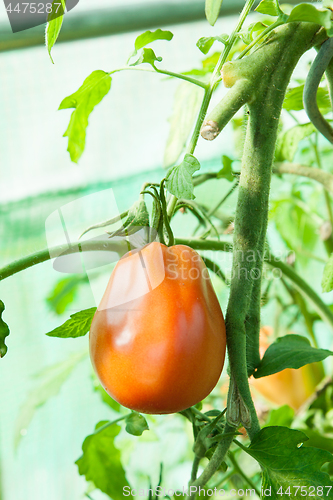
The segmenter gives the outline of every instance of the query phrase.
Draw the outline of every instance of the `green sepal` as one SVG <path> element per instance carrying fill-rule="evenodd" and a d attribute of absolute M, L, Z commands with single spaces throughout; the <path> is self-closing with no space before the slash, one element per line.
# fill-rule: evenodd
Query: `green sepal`
<path fill-rule="evenodd" d="M 137 200 L 132 206 L 129 210 L 127 219 L 126 220 L 121 228 L 113 232 L 108 232 L 110 238 L 116 236 L 127 236 L 133 234 L 139 230 L 144 227 L 149 227 L 149 214 L 144 200 Z"/>

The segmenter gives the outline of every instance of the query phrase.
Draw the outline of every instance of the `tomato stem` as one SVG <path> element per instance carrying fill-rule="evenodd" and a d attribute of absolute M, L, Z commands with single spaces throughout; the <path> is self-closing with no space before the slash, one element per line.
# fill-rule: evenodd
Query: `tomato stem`
<path fill-rule="evenodd" d="M 51 255 L 68 255 L 83 251 L 112 251 L 117 252 L 120 258 L 125 253 L 123 244 L 110 240 L 95 241 L 85 242 L 83 248 L 79 248 L 79 242 L 74 242 L 70 248 L 67 244 L 44 249 L 38 252 L 28 255 L 9 264 L 0 269 L 0 281 L 12 276 L 33 266 L 47 261 L 51 259 Z M 265 262 L 275 270 L 279 270 L 285 277 L 289 279 L 298 290 L 311 302 L 321 318 L 333 328 L 333 313 L 329 308 L 322 300 L 313 288 L 310 287 L 295 271 L 292 267 L 281 261 L 281 259 L 271 254 L 265 254 Z M 204 240 L 195 238 L 175 238 L 175 245 L 180 244 L 188 246 L 196 250 L 207 250 L 231 252 L 233 248 L 231 242 L 208 239 Z"/>
<path fill-rule="evenodd" d="M 221 54 L 212 74 L 209 85 L 205 89 L 204 95 L 192 136 L 185 153 L 193 154 L 196 148 L 200 133 L 201 128 L 207 112 L 211 99 L 213 93 L 220 80 L 220 71 L 223 65 L 226 61 L 233 46 L 236 40 L 238 33 L 241 29 L 247 17 L 251 10 L 255 0 L 247 0 L 240 15 L 236 26 L 224 48 L 223 52 Z M 172 194 L 168 206 L 168 213 L 170 218 L 172 216 L 174 207 L 177 201 L 176 197 Z"/>
<path fill-rule="evenodd" d="M 312 40 L 318 30 L 317 25 L 293 23 L 284 26 L 270 36 L 269 42 L 260 46 L 257 51 L 244 59 L 228 64 L 228 77 L 232 82 L 247 79 L 252 85 L 248 105 L 249 115 L 243 153 L 235 221 L 232 278 L 226 318 L 227 340 L 231 377 L 236 387 L 230 387 L 231 394 L 229 399 L 235 406 L 234 414 L 238 416 L 252 439 L 260 428 L 250 391 L 248 381 L 248 373 L 252 373 L 259 361 L 260 300 L 262 272 L 265 255 L 265 242 L 267 226 L 270 182 L 278 125 L 284 97 L 293 70 L 302 54 L 310 48 Z M 225 114 L 224 104 L 228 108 L 227 98 L 223 99 L 218 111 Z M 250 413 L 249 423 L 246 410 Z"/>
<path fill-rule="evenodd" d="M 250 478 L 244 473 L 243 469 L 240 468 L 234 456 L 234 453 L 230 452 L 229 451 L 228 456 L 233 466 L 235 474 L 236 473 L 244 479 L 246 483 L 250 486 L 251 489 L 254 489 L 255 492 L 259 499 L 260 497 L 260 492 L 256 487 Z"/>
<path fill-rule="evenodd" d="M 190 493 L 187 498 L 187 500 L 194 500 L 195 497 L 199 488 L 205 485 L 208 481 L 219 468 L 227 453 L 230 446 L 233 441 L 236 429 L 226 424 L 223 433 L 226 436 L 219 443 L 216 448 L 208 464 L 202 473 L 195 481 L 191 482 L 190 487 L 192 487 L 192 491 L 190 488 Z"/>

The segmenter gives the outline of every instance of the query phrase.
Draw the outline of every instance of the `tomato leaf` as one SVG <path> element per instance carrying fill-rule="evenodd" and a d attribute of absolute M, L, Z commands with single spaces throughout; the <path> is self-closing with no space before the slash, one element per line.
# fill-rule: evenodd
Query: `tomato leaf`
<path fill-rule="evenodd" d="M 233 160 L 231 160 L 228 156 L 224 155 L 222 157 L 222 161 L 223 167 L 217 174 L 217 178 L 224 178 L 231 182 L 234 181 L 233 171 L 232 170 L 232 166 Z"/>
<path fill-rule="evenodd" d="M 86 276 L 77 275 L 62 279 L 57 282 L 52 290 L 46 299 L 46 300 L 50 307 L 56 314 L 60 315 L 64 313 L 68 305 L 72 303 L 76 296 L 79 287 L 81 283 L 89 283 Z"/>
<path fill-rule="evenodd" d="M 175 164 L 184 149 L 189 136 L 192 129 L 201 104 L 203 89 L 187 82 L 181 82 L 177 88 L 174 99 L 173 110 L 170 120 L 170 129 L 164 153 L 164 167 L 168 168 Z"/>
<path fill-rule="evenodd" d="M 71 116 L 69 124 L 64 136 L 68 138 L 68 150 L 72 161 L 77 163 L 83 152 L 85 147 L 86 129 L 88 125 L 88 117 L 95 107 L 107 94 L 111 87 L 111 78 L 109 74 L 101 70 L 97 70 L 85 79 L 83 85 L 74 93 L 64 99 L 59 106 L 59 110 L 71 108 L 75 108 Z"/>
<path fill-rule="evenodd" d="M 21 438 L 25 433 L 37 409 L 43 405 L 52 397 L 56 396 L 60 391 L 62 386 L 71 374 L 76 365 L 88 356 L 87 350 L 83 350 L 85 351 L 73 354 L 63 361 L 50 366 L 34 376 L 37 381 L 37 383 L 33 389 L 29 392 L 21 408 L 16 422 L 14 438 L 15 447 L 17 447 Z"/>
<path fill-rule="evenodd" d="M 98 393 L 101 397 L 102 401 L 115 411 L 119 413 L 121 406 L 119 403 L 109 396 L 100 383 L 97 377 L 93 371 L 92 379 L 93 381 L 93 387 L 94 391 Z"/>
<path fill-rule="evenodd" d="M 131 55 L 130 55 L 129 59 L 137 54 L 138 50 L 142 49 L 143 48 L 147 45 L 157 40 L 165 40 L 170 41 L 173 37 L 174 36 L 172 32 L 164 30 L 158 29 L 154 31 L 153 32 L 148 30 L 137 37 L 135 41 L 135 49 Z"/>
<path fill-rule="evenodd" d="M 295 413 L 293 409 L 287 405 L 284 405 L 280 407 L 281 408 L 271 410 L 269 414 L 268 418 L 265 424 L 265 427 L 270 426 L 281 426 L 290 427 L 294 417 L 294 413 Z"/>
<path fill-rule="evenodd" d="M 219 36 L 207 37 L 202 37 L 197 41 L 196 45 L 202 53 L 206 55 L 216 40 L 224 44 L 226 44 L 227 43 L 229 38 L 227 34 L 223 34 Z"/>
<path fill-rule="evenodd" d="M 254 374 L 254 378 L 258 378 L 270 375 L 281 371 L 287 368 L 297 369 L 307 364 L 320 361 L 333 354 L 333 352 L 325 349 L 319 349 L 311 347 L 309 340 L 304 337 L 295 334 L 291 334 L 279 338 L 272 344 L 267 349 L 257 369 Z"/>
<path fill-rule="evenodd" d="M 331 254 L 331 255 L 325 266 L 321 285 L 322 285 L 322 290 L 324 293 L 329 292 L 333 290 L 333 254 Z"/>
<path fill-rule="evenodd" d="M 95 432 L 100 428 L 109 422 L 107 421 L 101 421 L 96 425 L 94 434 L 87 436 L 83 443 L 82 447 L 83 455 L 75 462 L 78 467 L 80 475 L 84 475 L 87 481 L 92 481 L 98 489 L 105 493 L 114 500 L 123 500 L 123 488 L 129 485 L 125 475 L 125 472 L 121 463 L 121 453 L 115 446 L 114 441 L 121 429 L 120 425 L 114 424 L 109 426 L 99 432 Z M 129 494 L 127 498 L 133 498 Z"/>
<path fill-rule="evenodd" d="M 52 59 L 51 51 L 58 38 L 63 22 L 63 18 L 65 11 L 66 4 L 66 0 L 60 0 L 61 4 L 59 7 L 59 0 L 54 0 L 52 3 L 52 10 L 48 16 L 45 34 L 45 43 L 48 50 L 49 55 L 52 62 L 54 64 L 53 57 Z"/>
<path fill-rule="evenodd" d="M 93 308 L 83 310 L 70 316 L 70 319 L 60 326 L 49 332 L 45 334 L 52 337 L 67 338 L 75 338 L 86 335 L 90 329 L 91 323 L 97 308 L 93 306 Z"/>
<path fill-rule="evenodd" d="M 318 487 L 323 487 L 323 495 L 327 498 L 332 498 L 332 489 L 326 497 L 325 486 L 329 488 L 333 485 L 328 474 L 320 470 L 324 464 L 333 460 L 333 456 L 329 451 L 300 445 L 309 439 L 302 431 L 289 429 L 285 427 L 272 426 L 264 428 L 254 437 L 250 446 L 246 448 L 242 446 L 242 449 L 260 463 L 263 472 L 262 477 L 262 498 L 272 500 L 292 498 L 301 500 L 304 496 L 304 488 L 307 493 L 306 497 L 309 498 L 309 488 L 313 486 L 315 493 Z M 317 499 L 321 495 L 312 495 Z"/>
<path fill-rule="evenodd" d="M 214 26 L 218 18 L 221 9 L 222 1 L 224 0 L 206 0 L 205 5 L 205 14 L 208 21 L 211 26 Z"/>
<path fill-rule="evenodd" d="M 142 434 L 145 430 L 149 430 L 149 427 L 145 418 L 140 414 L 134 411 L 131 414 L 126 417 L 126 431 L 130 434 L 134 435 L 135 436 L 141 436 Z"/>
<path fill-rule="evenodd" d="M 332 24 L 331 18 L 331 14 L 330 10 L 326 9 L 318 9 L 314 6 L 310 4 L 302 3 L 295 6 L 291 12 L 288 17 L 287 22 L 291 22 L 300 21 L 307 22 L 316 23 L 323 26 L 328 30 L 331 28 Z"/>
<path fill-rule="evenodd" d="M 281 236 L 290 249 L 297 253 L 299 248 L 305 248 L 311 251 L 315 246 L 317 242 L 316 229 L 316 224 L 309 212 L 305 210 L 304 204 L 300 203 L 298 197 L 284 198 L 272 202 L 272 208 L 270 212 L 272 217 Z M 304 258 L 300 253 L 297 256 L 300 262 L 304 262 Z"/>
<path fill-rule="evenodd" d="M 194 199 L 195 197 L 193 193 L 193 181 L 192 176 L 194 172 L 200 169 L 200 163 L 194 156 L 190 154 L 186 154 L 183 162 L 179 165 L 171 168 L 167 174 L 166 179 L 166 187 L 169 192 L 174 195 L 178 198 L 190 199 Z"/>
<path fill-rule="evenodd" d="M 6 355 L 8 348 L 5 343 L 5 339 L 10 333 L 10 331 L 8 325 L 4 322 L 2 318 L 2 314 L 5 309 L 5 307 L 4 303 L 0 300 L 0 358 L 4 357 Z"/>
<path fill-rule="evenodd" d="M 297 125 L 289 129 L 283 134 L 279 143 L 279 147 L 277 153 L 277 160 L 286 160 L 292 162 L 297 151 L 298 147 L 300 141 L 309 136 L 316 131 L 315 126 L 311 123 L 307 123 L 305 124 Z"/>
<path fill-rule="evenodd" d="M 287 91 L 285 99 L 283 104 L 283 108 L 289 111 L 298 111 L 304 109 L 303 98 L 304 84 L 299 86 L 292 88 Z M 317 102 L 318 106 L 323 112 L 325 114 L 331 110 L 330 98 L 328 92 L 326 88 L 319 87 L 317 93 Z"/>
<path fill-rule="evenodd" d="M 278 16 L 283 15 L 283 13 L 280 8 L 279 5 L 278 0 L 262 0 L 259 4 L 257 8 L 254 10 L 256 11 L 263 14 L 271 16 Z"/>
<path fill-rule="evenodd" d="M 150 64 L 154 69 L 155 67 L 155 61 L 160 62 L 162 61 L 162 57 L 157 57 L 154 51 L 150 48 L 144 48 L 139 58 L 133 63 L 129 66 L 135 66 L 141 64 L 146 63 Z"/>

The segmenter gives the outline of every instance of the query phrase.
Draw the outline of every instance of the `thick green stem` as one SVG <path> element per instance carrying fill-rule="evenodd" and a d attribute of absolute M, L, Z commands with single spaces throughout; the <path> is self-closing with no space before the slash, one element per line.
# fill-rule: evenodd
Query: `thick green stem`
<path fill-rule="evenodd" d="M 333 57 L 333 39 L 329 37 L 322 45 L 313 63 L 312 64 L 305 83 L 303 97 L 304 108 L 310 120 L 323 136 L 333 144 L 333 130 L 330 124 L 324 118 L 319 110 L 316 97 L 318 88 L 323 75 Z"/>
<path fill-rule="evenodd" d="M 125 240 L 116 242 L 111 240 L 103 240 L 101 241 L 80 241 L 72 243 L 70 247 L 66 244 L 53 247 L 49 249 L 44 249 L 40 251 L 22 258 L 7 265 L 0 269 L 0 281 L 37 264 L 42 263 L 51 259 L 51 256 L 63 256 L 78 253 L 82 251 L 112 251 L 116 252 L 120 255 L 122 255 L 128 251 L 127 245 Z"/>
<path fill-rule="evenodd" d="M 111 240 L 107 242 L 103 241 L 94 241 L 85 243 L 80 249 L 80 242 L 73 243 L 71 249 L 66 245 L 62 245 L 48 249 L 45 249 L 17 260 L 0 269 L 0 281 L 18 273 L 33 266 L 51 259 L 50 254 L 55 255 L 64 255 L 87 251 L 115 251 L 121 256 L 125 254 L 128 250 L 126 245 Z M 333 314 L 329 308 L 312 288 L 295 272 L 293 268 L 282 262 L 273 255 L 265 254 L 265 260 L 273 269 L 277 269 L 286 277 L 290 280 L 293 284 L 313 305 L 322 319 L 333 328 Z M 176 238 L 175 244 L 187 245 L 196 250 L 208 251 L 207 250 L 231 252 L 233 247 L 231 243 L 224 241 L 207 239 L 205 240 L 193 238 Z"/>
<path fill-rule="evenodd" d="M 251 439 L 258 431 L 260 427 L 253 403 L 248 383 L 247 364 L 251 372 L 258 359 L 260 316 L 260 286 L 264 256 L 264 246 L 267 223 L 270 181 L 279 119 L 286 89 L 293 70 L 300 57 L 310 46 L 309 42 L 318 29 L 315 25 L 295 24 L 282 27 L 253 54 L 244 60 L 228 64 L 227 76 L 232 85 L 239 80 L 249 80 L 252 84 L 251 98 L 248 103 L 249 117 L 244 147 L 235 222 L 232 279 L 226 319 L 227 333 L 227 342 L 231 374 L 235 387 L 230 389 L 238 404 L 231 405 L 226 418 L 235 423 L 236 414 L 247 429 Z M 224 98 L 220 111 L 225 114 L 226 98 Z M 251 318 L 249 328 L 246 321 L 249 316 Z M 251 417 L 248 422 L 247 411 Z M 242 420 L 242 414 L 247 421 Z M 254 310 L 250 309 L 254 304 Z"/>
<path fill-rule="evenodd" d="M 195 455 L 192 466 L 191 477 L 191 484 L 197 479 L 197 475 L 200 462 L 201 458 L 196 455 Z"/>

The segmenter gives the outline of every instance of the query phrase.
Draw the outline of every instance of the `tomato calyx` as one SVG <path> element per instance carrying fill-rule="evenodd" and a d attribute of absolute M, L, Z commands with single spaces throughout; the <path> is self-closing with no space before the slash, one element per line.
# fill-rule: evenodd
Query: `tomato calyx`
<path fill-rule="evenodd" d="M 150 238 L 150 242 L 155 240 L 155 237 L 158 233 L 159 241 L 168 246 L 173 246 L 175 242 L 174 236 L 170 225 L 169 218 L 167 211 L 167 206 L 165 194 L 165 179 L 163 179 L 159 186 L 159 191 L 156 186 L 157 185 L 151 184 L 146 185 L 144 190 L 140 193 L 141 195 L 148 194 L 153 197 L 153 206 L 151 216 L 151 226 L 152 230 L 153 238 Z"/>

